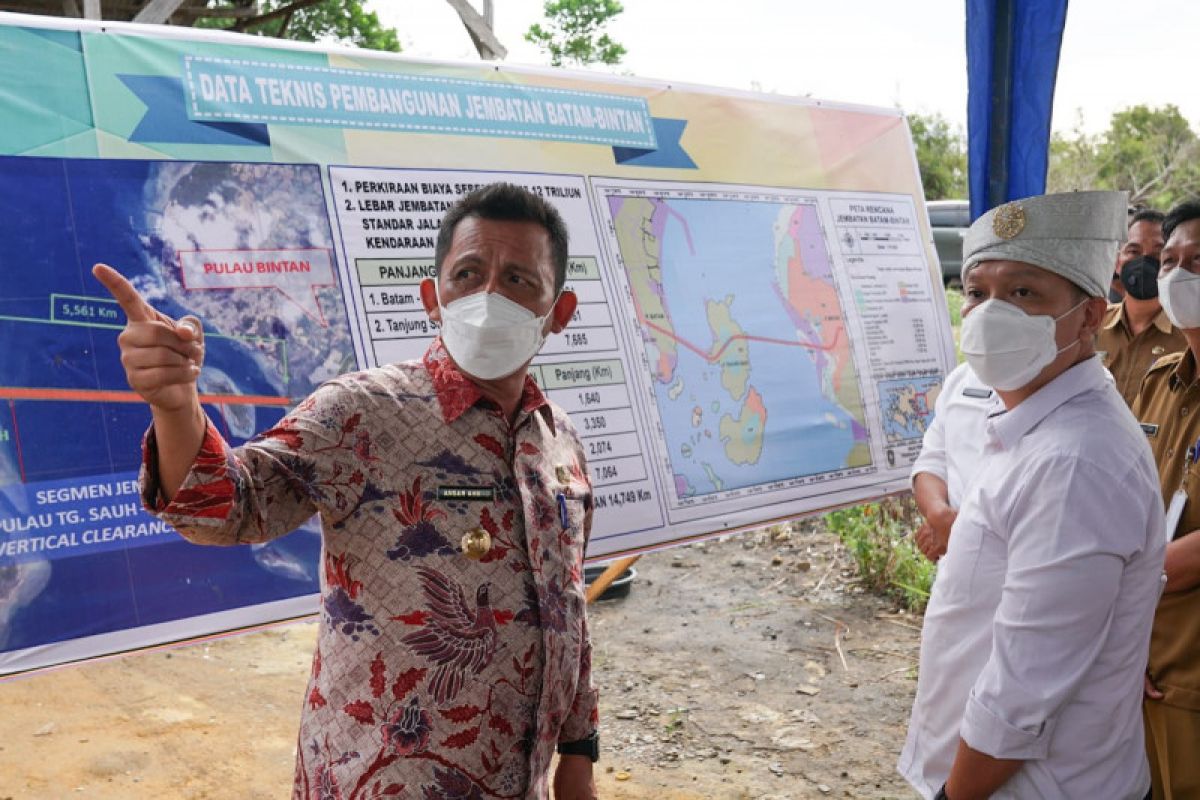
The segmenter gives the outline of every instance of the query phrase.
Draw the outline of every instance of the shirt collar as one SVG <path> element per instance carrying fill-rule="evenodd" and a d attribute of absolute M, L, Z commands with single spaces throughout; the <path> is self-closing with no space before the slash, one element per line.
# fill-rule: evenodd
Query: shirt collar
<path fill-rule="evenodd" d="M 1169 388 L 1173 390 L 1189 386 L 1195 381 L 1197 368 L 1195 357 L 1190 348 L 1184 349 L 1184 355 L 1175 366 L 1169 379 Z"/>
<path fill-rule="evenodd" d="M 446 424 L 454 422 L 470 408 L 485 399 L 478 386 L 455 365 L 441 339 L 437 337 L 425 353 L 423 363 L 430 376 Z M 553 431 L 553 420 L 550 404 L 531 376 L 526 374 L 519 410 L 524 414 L 530 414 L 540 410 Z"/>
<path fill-rule="evenodd" d="M 1174 331 L 1174 327 L 1164 310 L 1160 308 L 1159 313 L 1154 317 L 1153 324 L 1164 334 L 1170 334 Z"/>
<path fill-rule="evenodd" d="M 1101 327 L 1105 330 L 1111 330 L 1124 323 L 1124 311 L 1125 313 L 1124 302 L 1117 304 L 1109 304 L 1106 315 L 1108 318 Z"/>
<path fill-rule="evenodd" d="M 1015 407 L 1005 413 L 988 417 L 987 426 L 989 434 L 1006 450 L 1011 449 L 1028 433 L 1061 405 L 1086 392 L 1103 388 L 1107 383 L 1099 357 L 1094 356 L 1069 368 Z"/>
<path fill-rule="evenodd" d="M 1105 330 L 1111 330 L 1122 325 L 1127 331 L 1129 327 L 1127 320 L 1125 302 L 1117 304 L 1110 305 L 1108 311 L 1110 318 L 1101 326 Z M 1165 311 L 1161 309 L 1152 320 L 1152 324 L 1161 332 L 1168 335 L 1172 333 L 1174 328 Z"/>

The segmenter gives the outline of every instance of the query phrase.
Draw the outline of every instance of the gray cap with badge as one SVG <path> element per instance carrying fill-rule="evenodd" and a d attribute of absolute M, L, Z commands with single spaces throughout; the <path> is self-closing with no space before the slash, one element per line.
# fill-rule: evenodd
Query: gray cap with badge
<path fill-rule="evenodd" d="M 964 238 L 962 275 L 964 282 L 969 271 L 983 261 L 1006 260 L 1028 263 L 1064 277 L 1092 296 L 1105 296 L 1109 288 L 1118 246 L 1127 236 L 1127 193 L 1111 191 L 1088 191 L 1033 196 L 1001 205 L 984 214 L 971 225 Z"/>

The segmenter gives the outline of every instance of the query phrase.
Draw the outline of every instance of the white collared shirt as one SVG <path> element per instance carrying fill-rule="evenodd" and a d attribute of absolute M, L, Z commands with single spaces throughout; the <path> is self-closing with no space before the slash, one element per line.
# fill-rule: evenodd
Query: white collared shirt
<path fill-rule="evenodd" d="M 971 748 L 997 758 L 1025 760 L 1025 764 L 993 797 L 1141 800 L 1149 785 L 1141 718 L 1142 683 L 1164 558 L 1164 514 L 1155 466 L 1147 442 L 1097 358 L 1072 367 L 1009 412 L 996 399 L 987 422 L 981 467 L 966 493 L 934 586 L 923 628 L 919 681 L 899 770 L 924 797 L 931 797 L 948 777 L 960 735 Z"/>
<path fill-rule="evenodd" d="M 920 454 L 913 465 L 911 474 L 932 473 L 947 483 L 949 504 L 956 509 L 960 507 L 970 477 L 978 474 L 983 445 L 983 433 L 986 417 L 996 393 L 980 381 L 968 364 L 962 363 L 949 373 L 935 402 L 933 419 L 924 435 Z"/>

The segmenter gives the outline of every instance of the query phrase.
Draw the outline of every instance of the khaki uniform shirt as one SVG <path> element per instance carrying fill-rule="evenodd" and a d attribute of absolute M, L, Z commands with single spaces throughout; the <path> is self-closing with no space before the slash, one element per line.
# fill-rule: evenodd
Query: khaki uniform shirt
<path fill-rule="evenodd" d="M 438 339 L 421 360 L 344 375 L 325 384 L 270 430 L 239 448 L 230 448 L 211 423 L 191 471 L 169 505 L 158 501 L 153 435 L 148 436 L 142 480 L 147 506 L 194 543 L 227 545 L 262 542 L 284 535 L 317 512 L 323 528 L 320 629 L 300 722 L 293 799 L 390 797 L 548 800 L 547 774 L 556 743 L 583 739 L 597 728 L 597 705 L 585 608 L 582 562 L 592 519 L 591 488 L 581 444 L 565 413 L 548 401 L 528 378 L 519 412 L 511 424 L 454 365 Z M 480 561 L 459 552 L 463 535 L 480 528 L 489 532 L 492 547 Z"/>
<path fill-rule="evenodd" d="M 1164 357 L 1156 362 L 1146 376 L 1133 410 L 1147 436 L 1159 470 L 1164 505 L 1168 507 L 1175 492 L 1182 486 L 1189 496 L 1178 527 L 1167 535 L 1172 538 L 1194 534 L 1200 527 L 1200 468 L 1188 454 L 1200 437 L 1200 386 L 1195 358 L 1189 350 Z M 1190 590 L 1163 594 L 1156 613 L 1150 647 L 1149 674 L 1164 695 L 1163 703 L 1200 712 L 1200 586 Z"/>
<path fill-rule="evenodd" d="M 1103 324 L 1097 335 L 1096 348 L 1100 353 L 1104 364 L 1113 375 L 1119 392 L 1127 405 L 1132 405 L 1147 371 L 1157 359 L 1169 354 L 1186 350 L 1187 343 L 1181 332 L 1174 327 L 1163 311 L 1159 312 L 1148 327 L 1137 336 L 1133 335 L 1126 316 L 1124 303 L 1110 305 L 1106 312 Z"/>

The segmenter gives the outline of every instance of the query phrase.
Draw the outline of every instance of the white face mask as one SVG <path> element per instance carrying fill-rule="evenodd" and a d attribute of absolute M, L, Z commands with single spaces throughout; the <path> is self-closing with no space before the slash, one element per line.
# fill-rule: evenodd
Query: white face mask
<path fill-rule="evenodd" d="M 1072 313 L 1085 303 L 1086 299 L 1058 317 L 1043 315 L 1030 315 L 1011 303 L 993 299 L 986 301 L 973 309 L 962 321 L 961 349 L 967 361 L 983 383 L 1001 391 L 1014 391 L 1028 384 L 1061 353 L 1078 344 L 1078 339 L 1062 349 L 1057 348 L 1055 337 L 1056 323 Z"/>
<path fill-rule="evenodd" d="M 508 376 L 515 372 L 535 356 L 545 342 L 544 325 L 550 314 L 538 318 L 527 309 L 497 293 L 477 292 L 444 305 L 438 300 L 441 311 L 441 337 L 449 353 L 460 368 L 473 377 L 490 380 Z"/>
<path fill-rule="evenodd" d="M 1178 266 L 1158 278 L 1158 298 L 1168 318 L 1175 327 L 1183 329 L 1200 327 L 1200 276 Z"/>

